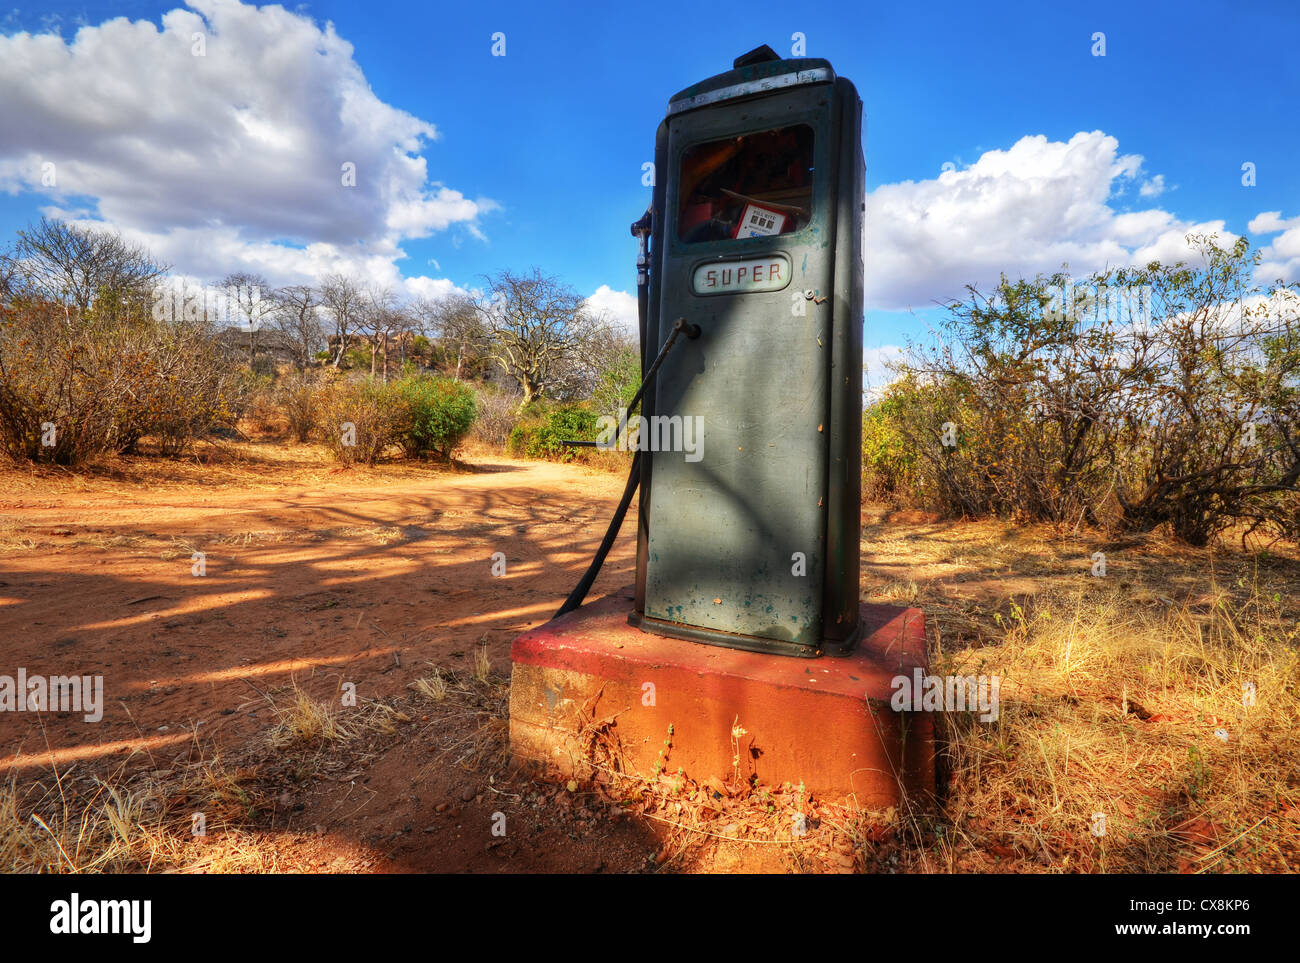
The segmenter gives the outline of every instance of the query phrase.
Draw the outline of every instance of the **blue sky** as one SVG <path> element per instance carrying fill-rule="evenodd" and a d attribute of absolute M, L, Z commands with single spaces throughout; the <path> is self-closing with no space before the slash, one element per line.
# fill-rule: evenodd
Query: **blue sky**
<path fill-rule="evenodd" d="M 163 21 L 178 5 L 121 1 L 17 7 L 0 18 L 0 234 L 6 236 L 44 211 L 109 223 L 152 246 L 179 271 L 208 279 L 222 268 L 257 268 L 279 282 L 349 265 L 421 294 L 475 287 L 490 271 L 538 265 L 616 312 L 628 311 L 635 247 L 627 229 L 649 200 L 640 176 L 669 95 L 728 66 L 736 55 L 764 42 L 788 54 L 794 34 L 856 84 L 864 100 L 869 204 L 867 345 L 886 354 L 933 316 L 932 303 L 997 276 L 1055 269 L 1066 259 L 1076 274 L 1125 260 L 1176 256 L 1183 232 L 1212 229 L 1262 245 L 1270 274 L 1300 279 L 1299 4 L 1288 2 L 1044 3 L 620 4 L 321 2 L 262 11 L 230 0 L 204 0 Z M 349 195 L 335 189 L 337 159 L 356 154 L 363 186 Z M 205 58 L 184 57 L 193 27 L 205 33 Z M 55 188 L 38 178 L 45 161 L 60 171 Z M 506 56 L 491 56 L 495 32 L 505 34 Z M 1245 163 L 1254 164 L 1255 185 L 1242 184 Z M 1096 32 L 1105 34 L 1105 56 L 1094 56 Z"/>

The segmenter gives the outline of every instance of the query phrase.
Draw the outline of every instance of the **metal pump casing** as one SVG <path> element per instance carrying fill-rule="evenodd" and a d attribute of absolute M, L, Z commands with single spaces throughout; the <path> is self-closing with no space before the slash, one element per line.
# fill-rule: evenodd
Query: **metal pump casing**
<path fill-rule="evenodd" d="M 642 370 L 655 357 L 677 318 L 700 325 L 702 335 L 670 357 L 644 395 L 642 413 L 653 430 L 656 418 L 701 419 L 696 461 L 680 450 L 655 450 L 642 460 L 634 623 L 647 631 L 712 644 L 798 656 L 848 651 L 858 633 L 861 471 L 864 166 L 861 101 L 853 85 L 820 59 L 778 59 L 767 47 L 738 59 L 736 68 L 687 88 L 672 98 L 656 139 L 648 306 L 642 338 Z M 784 223 L 786 233 L 723 237 L 728 221 L 710 210 L 732 211 L 744 204 L 739 223 L 761 233 Z M 744 172 L 750 194 L 709 186 L 733 169 Z M 785 190 L 761 191 L 767 170 Z M 667 421 L 662 440 L 670 442 L 675 424 Z"/>

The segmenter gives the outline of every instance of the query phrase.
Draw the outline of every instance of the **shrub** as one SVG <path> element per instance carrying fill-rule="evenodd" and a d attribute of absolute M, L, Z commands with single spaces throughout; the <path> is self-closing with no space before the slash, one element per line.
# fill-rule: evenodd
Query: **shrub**
<path fill-rule="evenodd" d="M 563 445 L 563 440 L 595 440 L 598 432 L 598 416 L 587 407 L 579 405 L 564 405 L 551 410 L 548 414 L 520 423 L 511 431 L 507 448 L 511 453 L 530 458 L 565 461 L 573 461 L 577 450 Z"/>
<path fill-rule="evenodd" d="M 163 455 L 181 454 L 196 438 L 220 425 L 233 423 L 243 384 L 234 368 L 223 358 L 210 332 L 200 325 L 176 321 L 155 321 L 146 313 L 129 316 L 113 315 L 103 305 L 83 310 L 19 298 L 0 308 L 0 448 L 12 458 L 75 465 L 100 452 L 132 452 L 142 436 L 155 435 Z"/>
<path fill-rule="evenodd" d="M 914 383 L 904 381 L 891 386 L 882 397 L 866 407 L 863 416 L 862 455 L 863 491 L 864 498 L 880 500 L 888 499 L 909 500 L 916 495 L 916 451 L 907 444 L 900 425 L 900 418 L 905 408 L 919 401 Z"/>
<path fill-rule="evenodd" d="M 511 433 L 520 420 L 518 410 L 519 396 L 486 387 L 478 389 L 476 396 L 476 409 L 477 413 L 470 435 L 477 440 L 504 451 L 508 445 Z"/>
<path fill-rule="evenodd" d="M 337 383 L 322 390 L 315 434 L 335 458 L 347 464 L 360 463 L 373 466 L 387 447 L 395 442 L 403 421 L 402 405 L 394 404 L 393 387 L 370 381 L 352 383 Z"/>
<path fill-rule="evenodd" d="M 1243 238 L 1226 250 L 1209 238 L 1191 237 L 1202 258 L 1199 266 L 1153 264 L 1095 274 L 1083 285 L 1062 274 L 1017 281 L 1002 280 L 993 293 L 951 303 L 943 337 L 927 350 L 913 349 L 901 368 L 904 376 L 864 420 L 864 468 L 888 491 L 905 490 L 945 515 L 1019 517 L 1075 528 L 1081 523 L 1144 533 L 1164 525 L 1175 536 L 1197 546 L 1236 526 L 1288 538 L 1298 533 L 1293 497 L 1300 488 L 1300 452 L 1292 428 L 1300 418 L 1300 283 L 1262 288 L 1254 280 L 1260 259 Z"/>
<path fill-rule="evenodd" d="M 308 441 L 317 425 L 321 404 L 321 394 L 325 384 L 318 378 L 309 373 L 289 376 L 278 388 L 278 404 L 286 419 L 291 436 L 300 443 Z"/>
<path fill-rule="evenodd" d="M 467 385 L 447 378 L 413 374 L 394 383 L 389 388 L 399 422 L 395 438 L 409 457 L 424 457 L 430 455 L 442 460 L 447 460 L 469 431 L 475 419 L 476 409 L 474 394 Z"/>

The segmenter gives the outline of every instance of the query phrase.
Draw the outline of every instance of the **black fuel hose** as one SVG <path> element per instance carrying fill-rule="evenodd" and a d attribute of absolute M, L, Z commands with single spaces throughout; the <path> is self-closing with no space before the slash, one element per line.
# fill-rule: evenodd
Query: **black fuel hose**
<path fill-rule="evenodd" d="M 558 617 L 580 607 L 600 571 L 607 556 L 619 532 L 633 496 L 639 486 L 642 451 L 638 448 L 634 456 L 623 494 L 599 548 L 587 570 L 554 617 Z M 634 410 L 663 362 L 681 334 L 692 340 L 699 337 L 700 329 L 698 325 L 688 323 L 683 319 L 678 319 L 658 355 L 646 374 L 619 422 L 614 438 L 620 438 L 626 426 L 627 413 Z"/>

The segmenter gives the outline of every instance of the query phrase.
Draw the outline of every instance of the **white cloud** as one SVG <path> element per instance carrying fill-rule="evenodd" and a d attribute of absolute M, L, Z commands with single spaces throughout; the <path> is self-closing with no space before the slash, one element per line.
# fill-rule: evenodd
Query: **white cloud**
<path fill-rule="evenodd" d="M 1270 283 L 1279 279 L 1289 282 L 1300 280 L 1300 216 L 1284 220 L 1278 210 L 1259 214 L 1249 222 L 1248 227 L 1253 234 L 1278 234 L 1260 249 L 1262 259 L 1256 275 L 1261 283 Z"/>
<path fill-rule="evenodd" d="M 191 0 L 189 7 L 164 13 L 161 24 L 119 18 L 79 29 L 69 42 L 54 34 L 0 36 L 0 190 L 39 192 L 50 199 L 50 212 L 91 206 L 93 216 L 148 244 L 153 254 L 185 273 L 212 276 L 239 269 L 260 271 L 276 282 L 308 280 L 330 270 L 365 271 L 397 284 L 401 242 L 453 227 L 477 234 L 479 216 L 497 207 L 489 200 L 473 199 L 431 177 L 420 149 L 439 135 L 434 125 L 381 101 L 370 88 L 349 44 L 332 29 L 278 6 L 254 7 L 232 0 Z M 355 187 L 343 186 L 343 164 L 355 164 Z M 46 163 L 54 164 L 55 184 L 42 183 Z M 194 56 L 195 34 L 203 34 L 204 56 Z"/>
<path fill-rule="evenodd" d="M 435 279 L 424 276 L 404 279 L 403 286 L 408 295 L 415 298 L 425 298 L 431 301 L 439 301 L 454 295 L 463 295 L 472 296 L 475 292 L 461 288 L 448 279 Z"/>
<path fill-rule="evenodd" d="M 1139 191 L 1140 197 L 1153 197 L 1158 196 L 1165 191 L 1164 174 L 1157 174 L 1141 185 Z"/>
<path fill-rule="evenodd" d="M 617 326 L 622 328 L 635 338 L 639 335 L 639 322 L 635 295 L 611 289 L 608 285 L 602 285 L 586 301 L 587 306 L 597 314 L 603 313 Z"/>
<path fill-rule="evenodd" d="M 1043 135 L 1025 136 L 1008 149 L 988 151 L 966 169 L 943 172 L 937 179 L 882 185 L 868 195 L 865 232 L 867 307 L 881 309 L 925 306 L 963 295 L 967 282 L 987 290 L 1003 271 L 1012 277 L 1059 270 L 1066 263 L 1073 274 L 1152 260 L 1190 260 L 1193 256 L 1184 239 L 1188 233 L 1218 233 L 1222 243 L 1235 240 L 1220 221 L 1192 223 L 1159 209 L 1120 211 L 1112 203 L 1142 178 L 1142 157 L 1119 154 L 1117 139 L 1099 131 L 1076 133 L 1068 142 L 1050 141 Z M 1153 196 L 1144 185 L 1164 186 L 1160 175 L 1147 179 L 1138 194 Z"/>
<path fill-rule="evenodd" d="M 1282 231 L 1294 226 L 1300 225 L 1300 217 L 1288 220 L 1282 218 L 1280 210 L 1261 213 L 1248 222 L 1248 229 L 1253 233 L 1267 234 Z"/>
<path fill-rule="evenodd" d="M 864 348 L 863 356 L 864 376 L 863 381 L 868 401 L 880 396 L 884 390 L 895 378 L 888 368 L 888 364 L 902 357 L 906 349 L 896 344 Z"/>

